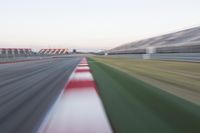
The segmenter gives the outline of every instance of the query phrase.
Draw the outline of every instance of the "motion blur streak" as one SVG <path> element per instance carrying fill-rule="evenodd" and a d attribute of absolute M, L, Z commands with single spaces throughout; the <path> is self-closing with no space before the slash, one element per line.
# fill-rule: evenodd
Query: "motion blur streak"
<path fill-rule="evenodd" d="M 96 92 L 96 86 L 92 76 L 89 70 L 89 68 L 86 59 L 84 58 L 79 65 L 75 70 L 71 77 L 69 81 L 66 85 L 65 90 L 60 98 L 52 110 L 53 111 L 49 114 L 39 130 L 38 133 L 112 133 L 112 131 L 109 123 L 105 113 L 100 99 L 97 93 Z"/>
<path fill-rule="evenodd" d="M 50 108 L 55 101 L 62 90 L 66 82 L 74 69 L 80 61 L 82 59 L 79 57 L 68 57 L 64 58 L 54 58 L 46 60 L 24 62 L 12 64 L 0 64 L 0 107 L 1 105 L 0 112 L 0 133 L 29 133 L 37 131 L 38 128 L 44 118 L 46 113 Z"/>

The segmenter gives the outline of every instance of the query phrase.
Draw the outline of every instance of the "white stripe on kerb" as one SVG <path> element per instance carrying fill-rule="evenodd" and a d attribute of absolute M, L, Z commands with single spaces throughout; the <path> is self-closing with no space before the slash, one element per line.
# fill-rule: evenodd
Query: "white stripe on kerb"
<path fill-rule="evenodd" d="M 87 66 L 78 66 L 77 69 L 82 70 L 89 70 L 89 67 Z"/>
<path fill-rule="evenodd" d="M 48 127 L 44 133 L 112 133 L 112 131 L 109 123 L 105 113 L 101 102 L 94 88 L 90 88 L 86 89 L 85 87 L 85 89 L 70 91 L 65 93 L 65 94 L 60 101 L 57 107 L 57 109 L 54 113 L 48 126 Z"/>
<path fill-rule="evenodd" d="M 72 80 L 93 80 L 92 74 L 89 72 L 76 72 L 73 77 Z"/>

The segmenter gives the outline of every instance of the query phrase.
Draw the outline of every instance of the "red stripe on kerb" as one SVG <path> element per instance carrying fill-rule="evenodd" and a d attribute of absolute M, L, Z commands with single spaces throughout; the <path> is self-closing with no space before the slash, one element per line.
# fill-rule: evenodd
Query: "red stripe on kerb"
<path fill-rule="evenodd" d="M 94 81 L 81 80 L 81 81 L 76 80 L 72 80 L 72 82 L 71 80 L 65 88 L 67 90 L 71 89 L 75 89 L 90 88 L 95 88 L 96 90 L 96 85 Z"/>
<path fill-rule="evenodd" d="M 79 66 L 75 69 L 89 69 L 89 66 Z"/>

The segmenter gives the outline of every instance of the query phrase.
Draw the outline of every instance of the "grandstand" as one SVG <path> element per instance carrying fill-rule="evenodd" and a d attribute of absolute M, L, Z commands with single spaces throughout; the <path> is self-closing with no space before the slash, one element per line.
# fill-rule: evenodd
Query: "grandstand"
<path fill-rule="evenodd" d="M 108 50 L 108 54 L 141 54 L 146 53 L 147 49 L 149 48 L 153 48 L 156 53 L 199 53 L 200 51 L 200 27 L 196 27 L 194 28 L 188 29 L 181 31 L 164 35 L 159 36 L 150 38 L 143 40 L 133 42 L 125 44 L 122 45 L 117 47 L 110 50 Z"/>
<path fill-rule="evenodd" d="M 61 49 L 42 49 L 37 53 L 40 55 L 67 55 L 69 52 L 69 50 L 65 48 Z"/>
<path fill-rule="evenodd" d="M 0 58 L 4 58 L 15 57 L 28 56 L 33 55 L 32 49 L 28 48 L 0 48 Z"/>

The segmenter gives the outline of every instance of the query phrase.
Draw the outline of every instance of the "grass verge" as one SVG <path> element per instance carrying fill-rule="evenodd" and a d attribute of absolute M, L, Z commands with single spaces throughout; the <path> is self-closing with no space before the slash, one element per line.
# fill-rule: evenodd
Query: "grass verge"
<path fill-rule="evenodd" d="M 159 89 L 133 77 L 112 67 L 108 66 L 104 64 L 91 59 L 89 59 L 89 63 L 93 73 L 95 79 L 99 88 L 99 92 L 113 128 L 115 133 L 134 133 L 132 132 L 141 133 L 200 133 L 200 128 L 199 124 L 200 122 L 200 107 L 194 104 Z"/>
<path fill-rule="evenodd" d="M 98 57 L 94 57 L 95 60 L 106 64 L 116 68 L 129 74 L 137 78 L 157 87 L 164 90 L 168 92 L 176 95 L 187 100 L 200 105 L 200 63 L 178 62 L 151 60 L 138 60 L 122 58 L 114 58 L 104 57 L 106 58 Z"/>

